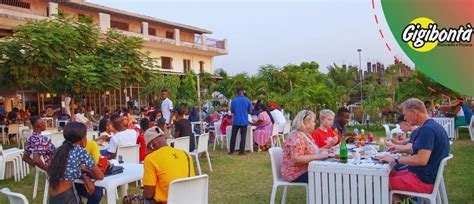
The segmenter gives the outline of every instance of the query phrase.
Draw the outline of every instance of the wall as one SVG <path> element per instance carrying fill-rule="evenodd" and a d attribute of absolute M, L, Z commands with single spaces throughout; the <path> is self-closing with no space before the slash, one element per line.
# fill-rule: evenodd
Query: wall
<path fill-rule="evenodd" d="M 177 52 L 165 50 L 153 49 L 147 48 L 142 49 L 145 51 L 149 51 L 152 56 L 156 58 L 158 58 L 158 64 L 161 65 L 160 57 L 163 56 L 172 58 L 172 64 L 173 70 L 169 70 L 169 71 L 176 72 L 183 72 L 184 70 L 183 59 L 187 59 L 191 60 L 191 68 L 195 73 L 199 73 L 199 61 L 204 61 L 204 67 L 206 72 L 213 73 L 214 69 L 213 71 L 212 57 L 208 56 L 184 53 Z"/>

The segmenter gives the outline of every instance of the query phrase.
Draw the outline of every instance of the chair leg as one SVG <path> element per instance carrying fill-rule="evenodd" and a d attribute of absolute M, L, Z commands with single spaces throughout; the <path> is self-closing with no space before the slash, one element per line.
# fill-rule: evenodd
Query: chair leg
<path fill-rule="evenodd" d="M 206 154 L 209 167 L 210 171 L 212 172 L 213 171 L 210 157 L 208 151 L 206 151 L 205 154 Z"/>
<path fill-rule="evenodd" d="M 441 178 L 439 193 L 441 194 L 441 203 L 447 203 L 449 202 L 448 199 L 446 188 L 444 180 L 444 177 Z"/>
<path fill-rule="evenodd" d="M 215 151 L 217 140 L 218 142 L 218 137 L 219 136 L 215 135 L 213 145 L 213 151 Z"/>
<path fill-rule="evenodd" d="M 283 192 L 282 199 L 281 203 L 284 204 L 286 203 L 286 199 L 288 186 L 284 186 L 284 191 Z"/>
<path fill-rule="evenodd" d="M 198 169 L 198 175 L 201 175 L 202 174 L 199 160 L 199 156 L 200 155 L 196 154 L 194 155 L 196 159 L 194 160 L 196 160 L 196 164 Z"/>
<path fill-rule="evenodd" d="M 47 204 L 48 198 L 49 183 L 46 176 L 45 180 L 45 184 L 43 198 L 43 204 Z"/>
<path fill-rule="evenodd" d="M 39 170 L 37 168 L 39 167 L 36 167 L 35 177 L 34 182 L 33 194 L 32 198 L 35 199 L 37 195 L 38 186 L 39 174 Z"/>
<path fill-rule="evenodd" d="M 272 190 L 270 204 L 274 204 L 275 202 L 276 195 L 278 188 L 278 186 L 274 184 L 272 188 Z"/>

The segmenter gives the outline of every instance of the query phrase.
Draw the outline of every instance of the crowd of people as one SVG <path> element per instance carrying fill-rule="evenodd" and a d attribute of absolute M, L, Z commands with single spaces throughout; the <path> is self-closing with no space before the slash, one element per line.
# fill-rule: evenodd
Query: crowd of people
<path fill-rule="evenodd" d="M 133 109 L 127 109 L 111 112 L 107 110 L 100 116 L 90 108 L 80 107 L 74 110 L 74 114 L 70 116 L 64 107 L 56 116 L 62 129 L 65 141 L 60 147 L 55 147 L 49 138 L 41 134 L 46 128 L 46 122 L 39 116 L 29 116 L 27 111 L 12 110 L 0 122 L 7 123 L 17 123 L 21 121 L 32 126 L 32 133 L 25 145 L 24 161 L 47 172 L 51 190 L 50 203 L 75 203 L 83 197 L 88 199 L 88 203 L 101 203 L 103 189 L 94 185 L 93 180 L 104 178 L 105 169 L 100 161 L 102 158 L 116 159 L 119 147 L 139 144 L 139 160 L 144 164 L 143 195 L 137 198 L 157 202 L 166 202 L 168 185 L 172 180 L 195 175 L 192 159 L 187 152 L 169 147 L 166 139 L 190 136 L 189 153 L 196 149 L 195 132 L 208 131 L 213 132 L 215 122 L 221 121 L 220 131 L 225 135 L 228 126 L 232 126 L 230 142 L 229 155 L 235 153 L 236 139 L 240 135 L 239 154 L 245 155 L 246 136 L 248 125 L 255 126 L 253 143 L 260 149 L 265 150 L 269 148 L 274 124 L 279 123 L 279 133 L 283 132 L 287 120 L 281 107 L 275 103 L 265 104 L 258 101 L 251 102 L 245 95 L 244 89 L 239 88 L 236 96 L 229 105 L 223 105 L 219 110 L 209 113 L 205 107 L 200 115 L 197 107 L 174 107 L 167 90 L 161 91 L 162 101 L 160 108 L 151 107 L 137 111 Z M 396 158 L 390 157 L 379 157 L 384 162 L 395 162 L 397 165 L 390 177 L 390 188 L 423 193 L 431 191 L 440 161 L 449 154 L 449 143 L 445 130 L 430 118 L 432 110 L 428 104 L 416 99 L 409 99 L 400 105 L 404 115 L 397 120 L 403 132 L 411 132 L 411 137 L 401 141 L 386 141 L 387 150 L 396 153 L 406 153 L 410 156 Z M 308 182 L 308 165 L 309 161 L 327 159 L 330 152 L 346 138 L 350 143 L 357 134 L 345 129 L 349 121 L 350 111 L 342 106 L 336 113 L 328 109 L 322 110 L 317 118 L 315 113 L 309 110 L 303 110 L 297 113 L 292 122 L 291 131 L 283 145 L 283 165 L 281 171 L 285 180 L 292 182 Z M 99 131 L 99 136 L 91 140 L 86 139 L 87 131 L 95 128 Z M 204 127 L 197 126 L 193 130 L 191 122 L 199 121 L 201 117 L 208 125 Z M 456 105 L 453 114 L 460 118 L 459 112 L 463 110 L 462 105 Z M 83 180 L 84 184 L 73 183 L 78 178 Z M 107 148 L 100 150 L 99 144 L 106 144 Z M 132 196 L 125 199 L 138 199 Z M 320 120 L 317 128 L 316 119 Z M 469 113 L 464 111 L 462 117 Z M 210 142 L 214 141 L 211 134 Z M 24 117 L 29 117 L 28 123 Z"/>

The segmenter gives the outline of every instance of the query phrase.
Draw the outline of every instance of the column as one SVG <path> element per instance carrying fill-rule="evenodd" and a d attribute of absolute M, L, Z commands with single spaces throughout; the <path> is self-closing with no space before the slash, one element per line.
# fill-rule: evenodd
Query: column
<path fill-rule="evenodd" d="M 48 10 L 49 16 L 47 16 L 51 19 L 53 18 L 55 17 L 53 16 L 58 14 L 58 4 L 53 2 L 49 2 L 48 5 Z"/>
<path fill-rule="evenodd" d="M 150 39 L 147 37 L 149 36 L 148 29 L 148 22 L 142 22 L 142 33 L 145 40 L 146 40 Z"/>
<path fill-rule="evenodd" d="M 175 43 L 176 45 L 180 45 L 180 30 L 178 29 L 174 29 L 174 35 Z"/>
<path fill-rule="evenodd" d="M 107 31 L 110 27 L 110 20 L 111 22 L 110 14 L 100 13 L 99 14 L 99 27 L 101 32 L 107 32 Z"/>
<path fill-rule="evenodd" d="M 203 34 L 201 34 L 202 44 L 202 48 L 203 50 L 207 50 L 207 37 Z"/>

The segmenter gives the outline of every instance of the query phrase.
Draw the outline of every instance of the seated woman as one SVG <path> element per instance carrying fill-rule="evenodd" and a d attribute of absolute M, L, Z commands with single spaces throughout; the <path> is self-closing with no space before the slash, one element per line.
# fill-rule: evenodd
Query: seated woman
<path fill-rule="evenodd" d="M 319 148 L 329 149 L 330 148 L 336 145 L 341 142 L 342 139 L 338 134 L 337 130 L 332 129 L 332 128 L 334 121 L 335 113 L 328 109 L 325 109 L 320 112 L 320 127 L 316 128 L 312 135 L 314 141 Z"/>
<path fill-rule="evenodd" d="M 297 114 L 292 123 L 292 131 L 287 138 L 283 147 L 283 159 L 282 174 L 284 179 L 290 182 L 308 182 L 308 163 L 314 160 L 320 160 L 328 158 L 328 151 L 319 151 L 318 147 L 314 143 L 310 137 L 314 130 L 316 115 L 312 111 L 302 110 Z"/>
<path fill-rule="evenodd" d="M 452 111 L 448 112 L 447 115 L 455 117 L 455 127 L 463 126 L 467 125 L 467 123 L 464 112 L 462 108 L 463 102 L 460 100 L 455 100 L 455 101 L 451 103 L 452 108 Z"/>
<path fill-rule="evenodd" d="M 232 115 L 230 114 L 225 115 L 222 119 L 222 121 L 220 129 L 222 134 L 225 135 L 226 135 L 227 132 L 226 131 L 227 126 L 232 125 Z"/>
<path fill-rule="evenodd" d="M 267 106 L 264 104 L 259 104 L 258 111 L 258 118 L 252 122 L 252 125 L 257 127 L 256 128 L 253 133 L 254 142 L 258 145 L 259 145 L 259 149 L 264 149 L 268 148 L 266 146 L 270 139 L 272 133 L 273 123 L 274 122 L 272 116 L 271 118 L 271 114 L 268 113 Z"/>
<path fill-rule="evenodd" d="M 149 128 L 150 128 L 149 125 L 150 122 L 148 118 L 142 118 L 140 121 L 140 127 L 139 134 L 137 140 L 137 145 L 138 143 L 140 147 L 139 150 L 139 160 L 141 163 L 144 159 L 146 155 L 146 146 L 144 136 L 145 131 Z"/>
<path fill-rule="evenodd" d="M 90 177 L 101 180 L 104 176 L 102 172 L 91 157 L 84 148 L 87 142 L 87 136 L 86 138 L 87 129 L 84 124 L 76 122 L 71 122 L 66 125 L 64 129 L 64 136 L 65 140 L 62 146 L 58 148 L 58 149 L 54 155 L 47 171 L 49 183 L 51 188 L 50 197 L 50 204 L 72 204 L 81 203 L 74 189 L 74 181 L 79 178 L 83 179 L 86 192 L 79 190 L 79 194 L 84 195 L 85 194 L 94 196 L 94 202 L 87 202 L 90 203 L 100 203 L 102 196 L 102 189 L 95 189 Z"/>
<path fill-rule="evenodd" d="M 99 137 L 94 140 L 97 141 L 105 141 L 109 142 L 111 137 L 116 133 L 116 131 L 113 127 L 112 120 L 111 122 L 108 118 L 104 118 L 99 121 L 99 126 L 98 128 L 100 133 Z"/>

